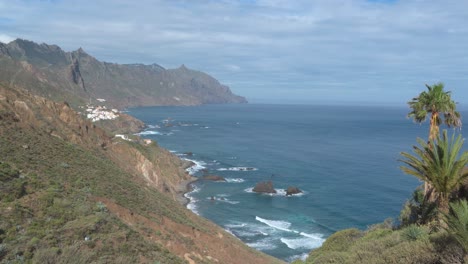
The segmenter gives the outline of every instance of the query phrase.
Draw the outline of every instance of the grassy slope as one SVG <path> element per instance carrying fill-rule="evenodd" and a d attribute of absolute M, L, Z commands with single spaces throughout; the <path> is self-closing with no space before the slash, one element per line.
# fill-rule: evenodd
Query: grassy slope
<path fill-rule="evenodd" d="M 280 261 L 249 248 L 217 226 L 195 215 L 175 201 L 171 196 L 159 192 L 157 186 L 152 185 L 121 167 L 124 157 L 121 153 L 110 155 L 106 152 L 114 151 L 114 147 L 103 148 L 101 142 L 112 144 L 98 128 L 89 129 L 89 134 L 82 135 L 82 127 L 66 128 L 67 123 L 56 121 L 74 119 L 80 115 L 56 117 L 51 109 L 65 107 L 28 94 L 0 86 L 0 192 L 0 262 L 66 263 L 133 263 L 137 262 L 156 263 L 251 263 L 282 263 Z M 180 168 L 174 168 L 178 163 L 171 162 L 169 158 L 154 148 L 142 156 L 153 156 L 153 163 L 162 158 L 169 159 L 159 165 L 172 168 L 161 168 L 161 173 L 173 171 L 174 176 Z M 120 150 L 145 150 L 140 146 L 131 147 L 133 143 Z M 35 116 L 25 109 L 23 102 L 34 110 Z M 118 142 L 117 147 L 128 143 Z M 118 156 L 113 161 L 108 156 Z M 58 112 L 62 115 L 69 110 Z M 67 136 L 75 140 L 65 140 Z"/>
<path fill-rule="evenodd" d="M 436 263 L 443 264 L 466 263 L 467 258 L 459 244 L 452 237 L 442 230 L 430 232 L 429 227 L 412 225 L 399 229 L 393 229 L 390 223 L 384 223 L 370 227 L 367 231 L 361 231 L 357 229 L 348 229 L 337 232 L 328 238 L 321 247 L 312 251 L 307 259 L 305 263 L 317 264 L 334 263 L 400 263 L 404 264 L 411 263 Z M 304 263 L 297 260 L 294 264 Z"/>

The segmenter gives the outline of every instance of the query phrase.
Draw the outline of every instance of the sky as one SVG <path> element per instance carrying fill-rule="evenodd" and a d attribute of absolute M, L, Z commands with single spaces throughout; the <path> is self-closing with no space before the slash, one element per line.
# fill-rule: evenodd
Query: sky
<path fill-rule="evenodd" d="M 100 60 L 118 63 L 156 63 L 166 68 L 176 68 L 183 64 L 190 68 L 206 72 L 230 87 L 233 92 L 245 96 L 252 103 L 302 103 L 402 105 L 425 89 L 425 84 L 444 82 L 447 90 L 451 90 L 453 98 L 461 104 L 468 103 L 468 0 L 225 0 L 141 0 L 137 1 L 115 0 L 0 0 L 0 41 L 6 43 L 17 38 L 58 45 L 68 52 L 83 47 L 86 52 Z"/>

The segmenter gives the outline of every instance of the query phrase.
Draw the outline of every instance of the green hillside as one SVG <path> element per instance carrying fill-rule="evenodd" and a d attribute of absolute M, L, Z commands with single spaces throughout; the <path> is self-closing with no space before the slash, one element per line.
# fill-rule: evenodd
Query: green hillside
<path fill-rule="evenodd" d="M 216 225 L 194 214 L 181 205 L 176 196 L 181 194 L 178 186 L 191 177 L 183 170 L 183 164 L 177 157 L 153 144 L 146 145 L 137 140 L 132 142 L 114 138 L 105 131 L 86 120 L 65 104 L 52 102 L 17 88 L 13 89 L 5 85 L 0 85 L 0 196 L 0 263 L 239 263 L 239 258 L 244 263 L 278 263 L 282 262 L 248 247 Z M 152 168 L 150 172 L 141 169 Z"/>

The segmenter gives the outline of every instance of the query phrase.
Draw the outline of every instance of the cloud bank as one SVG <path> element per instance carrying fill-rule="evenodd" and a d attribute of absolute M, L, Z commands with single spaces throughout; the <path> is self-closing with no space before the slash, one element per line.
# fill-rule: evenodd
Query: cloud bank
<path fill-rule="evenodd" d="M 404 103 L 424 89 L 424 83 L 445 82 L 448 89 L 453 91 L 456 99 L 468 98 L 468 90 L 463 87 L 468 84 L 468 28 L 468 1 L 442 0 L 425 1 L 421 0 L 390 1 L 342 0 L 291 1 L 281 0 L 194 0 L 150 1 L 98 0 L 92 1 L 58 0 L 52 1 L 0 0 L 0 41 L 8 42 L 17 37 L 61 46 L 68 51 L 81 47 L 101 60 L 123 63 L 157 63 L 167 67 L 177 67 L 182 64 L 210 73 L 224 83 L 230 85 L 233 91 L 246 96 L 254 102 L 347 103 Z"/>

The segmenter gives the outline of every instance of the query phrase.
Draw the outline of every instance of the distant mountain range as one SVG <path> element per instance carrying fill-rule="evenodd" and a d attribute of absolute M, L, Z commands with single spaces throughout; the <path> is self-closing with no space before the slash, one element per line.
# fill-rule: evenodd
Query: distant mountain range
<path fill-rule="evenodd" d="M 147 65 L 139 64 L 121 64 L 102 62 L 88 54 L 82 49 L 70 52 L 66 52 L 56 45 L 40 44 L 26 40 L 18 39 L 7 44 L 0 43 L 0 81 L 11 86 L 18 86 L 55 101 L 66 101 L 73 106 L 82 105 L 86 103 L 96 103 L 98 99 L 105 99 L 108 105 L 122 108 L 140 106 L 173 105 L 191 105 L 229 103 L 247 103 L 246 99 L 232 93 L 228 87 L 219 83 L 216 79 L 203 72 L 192 70 L 183 65 L 176 69 L 166 69 L 156 64 Z"/>

